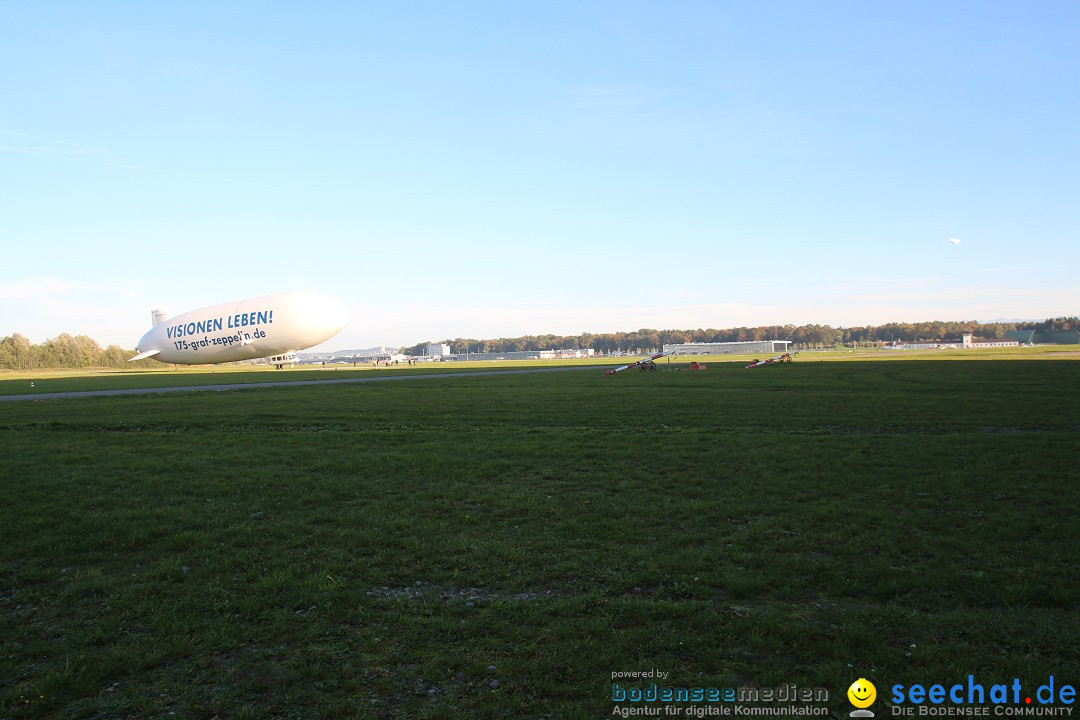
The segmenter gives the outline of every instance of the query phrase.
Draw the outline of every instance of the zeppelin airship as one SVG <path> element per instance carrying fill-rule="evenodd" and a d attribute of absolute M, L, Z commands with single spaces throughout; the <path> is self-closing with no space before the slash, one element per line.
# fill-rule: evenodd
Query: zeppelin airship
<path fill-rule="evenodd" d="M 163 310 L 152 311 L 154 327 L 141 338 L 131 361 L 150 358 L 166 363 L 183 364 L 211 364 L 268 357 L 279 365 L 294 353 L 321 343 L 338 333 L 349 320 L 349 309 L 340 301 L 321 293 L 295 292 L 256 297 L 194 310 L 167 319 Z"/>

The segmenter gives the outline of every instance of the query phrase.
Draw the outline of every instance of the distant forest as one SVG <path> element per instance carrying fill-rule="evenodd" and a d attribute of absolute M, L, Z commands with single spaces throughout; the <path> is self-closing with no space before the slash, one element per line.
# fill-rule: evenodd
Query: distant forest
<path fill-rule="evenodd" d="M 1006 332 L 1021 330 L 1051 331 L 1080 329 L 1080 317 L 1053 318 L 1040 322 L 1010 322 L 990 323 L 937 321 L 916 323 L 893 323 L 877 326 L 836 328 L 826 325 L 780 325 L 723 329 L 669 330 L 642 329 L 631 332 L 571 335 L 542 335 L 482 340 L 460 338 L 440 341 L 450 346 L 451 354 L 464 354 L 468 352 L 494 353 L 551 349 L 593 349 L 599 353 L 624 352 L 645 352 L 659 350 L 663 345 L 696 342 L 728 342 L 775 339 L 792 341 L 794 349 L 820 348 L 838 346 L 870 346 L 897 341 L 913 342 L 922 341 L 959 340 L 962 334 L 971 333 L 982 338 L 1003 338 Z M 401 349 L 402 353 L 409 355 L 423 355 L 430 341 Z"/>
<path fill-rule="evenodd" d="M 127 350 L 113 344 L 103 350 L 96 341 L 84 335 L 74 337 L 65 333 L 39 344 L 33 344 L 25 337 L 17 333 L 0 339 L 0 369 L 19 370 L 99 367 L 122 368 L 153 367 L 161 364 L 148 359 L 128 364 L 127 360 L 136 354 L 135 350 Z"/>
<path fill-rule="evenodd" d="M 838 346 L 872 346 L 895 341 L 915 342 L 924 341 L 958 340 L 962 334 L 969 332 L 984 338 L 1003 338 L 1006 332 L 1019 330 L 1054 331 L 1080 329 L 1080 317 L 1065 317 L 1036 322 L 1002 323 L 951 322 L 891 323 L 878 326 L 835 328 L 825 325 L 741 327 L 728 329 L 666 330 L 642 329 L 631 332 L 571 335 L 542 335 L 482 340 L 461 338 L 440 341 L 450 346 L 452 354 L 471 352 L 493 353 L 550 349 L 593 349 L 599 353 L 654 351 L 665 345 L 692 342 L 724 342 L 772 339 L 792 341 L 795 349 L 818 348 Z M 65 333 L 39 344 L 33 344 L 25 337 L 16 333 L 0 340 L 0 369 L 21 370 L 99 367 L 119 368 L 157 367 L 161 364 L 151 359 L 127 363 L 136 352 L 112 344 L 103 350 L 95 340 L 84 335 L 75 336 Z M 400 349 L 403 354 L 423 356 L 429 341 Z"/>

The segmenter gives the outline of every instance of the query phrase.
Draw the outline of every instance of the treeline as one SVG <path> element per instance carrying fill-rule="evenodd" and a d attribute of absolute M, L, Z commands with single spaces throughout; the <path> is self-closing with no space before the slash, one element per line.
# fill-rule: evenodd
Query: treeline
<path fill-rule="evenodd" d="M 482 340 L 461 338 L 440 341 L 449 346 L 452 354 L 534 351 L 549 349 L 593 349 L 599 352 L 644 352 L 660 349 L 663 345 L 696 342 L 725 342 L 771 340 L 791 340 L 795 349 L 831 347 L 838 345 L 868 345 L 902 341 L 907 342 L 957 340 L 967 332 L 983 338 L 1003 338 L 1006 332 L 1020 330 L 1074 330 L 1080 327 L 1080 320 L 1076 316 L 1035 322 L 1010 322 L 988 323 L 944 321 L 913 323 L 892 323 L 876 326 L 834 328 L 828 325 L 780 325 L 723 329 L 669 330 L 641 329 L 636 331 L 598 334 L 586 333 L 579 335 L 541 335 Z M 423 355 L 431 341 L 400 349 L 403 354 Z"/>
<path fill-rule="evenodd" d="M 25 337 L 17 333 L 0 339 L 0 369 L 23 370 L 99 367 L 121 368 L 148 367 L 160 364 L 147 359 L 128 364 L 127 360 L 136 354 L 134 350 L 126 350 L 116 345 L 111 345 L 104 349 L 93 339 L 85 335 L 75 336 L 65 333 L 39 344 L 33 344 Z"/>
<path fill-rule="evenodd" d="M 963 333 L 970 333 L 985 338 L 1003 338 L 1006 332 L 1021 330 L 1052 331 L 1080 329 L 1080 317 L 1065 317 L 1036 322 L 998 323 L 954 322 L 892 323 L 876 326 L 836 328 L 826 325 L 782 325 L 722 329 L 670 330 L 640 329 L 636 331 L 598 334 L 587 333 L 567 336 L 551 334 L 483 340 L 462 338 L 440 341 L 450 346 L 452 354 L 534 351 L 550 349 L 593 349 L 599 353 L 653 351 L 665 345 L 695 342 L 725 342 L 775 339 L 792 341 L 795 349 L 830 347 L 838 345 L 869 345 L 899 341 L 908 342 L 958 340 Z M 65 333 L 35 345 L 21 334 L 0 338 L 0 369 L 23 370 L 97 367 L 121 368 L 158 367 L 159 363 L 150 359 L 128 362 L 136 353 L 113 344 L 103 350 L 97 342 L 85 335 L 73 336 Z M 400 349 L 405 355 L 423 355 L 431 341 Z"/>

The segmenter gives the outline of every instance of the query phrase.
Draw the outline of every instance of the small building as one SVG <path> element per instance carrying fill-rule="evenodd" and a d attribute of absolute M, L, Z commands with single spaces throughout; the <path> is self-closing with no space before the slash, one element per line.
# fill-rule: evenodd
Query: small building
<path fill-rule="evenodd" d="M 1031 345 L 1035 344 L 1034 336 L 1036 331 L 1032 329 L 1027 330 L 1007 331 L 1004 335 L 1006 339 L 1017 341 L 1020 344 L 1027 345 Z"/>
<path fill-rule="evenodd" d="M 975 338 L 971 333 L 962 335 L 962 347 L 966 349 L 971 348 L 1008 347 L 1018 347 L 1019 341 L 1015 339 L 997 339 Z"/>
<path fill-rule="evenodd" d="M 916 342 L 894 341 L 890 343 L 882 346 L 881 350 L 926 350 L 949 349 L 956 349 L 960 346 L 954 341 L 930 342 Z"/>
<path fill-rule="evenodd" d="M 445 357 L 450 355 L 450 346 L 446 344 L 431 344 L 427 346 L 425 353 L 427 357 Z"/>
<path fill-rule="evenodd" d="M 759 341 L 748 341 L 701 343 L 665 344 L 662 349 L 666 353 L 674 351 L 677 355 L 701 355 L 746 354 L 771 354 L 789 352 L 791 341 L 777 340 L 763 340 Z"/>

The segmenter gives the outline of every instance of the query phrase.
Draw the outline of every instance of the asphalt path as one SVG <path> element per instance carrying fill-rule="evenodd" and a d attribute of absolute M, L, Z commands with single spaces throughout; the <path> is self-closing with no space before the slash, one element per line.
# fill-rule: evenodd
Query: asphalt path
<path fill-rule="evenodd" d="M 591 370 L 602 372 L 607 366 L 593 365 L 569 367 L 479 371 L 415 375 L 391 375 L 354 378 L 238 383 L 207 385 L 160 387 L 43 393 L 34 393 L 0 396 L 0 402 L 12 402 L 38 400 L 117 396 L 175 392 L 243 390 L 259 388 L 308 386 L 354 383 L 360 383 L 470 377 L 500 375 L 511 375 L 562 372 L 581 370 Z"/>

